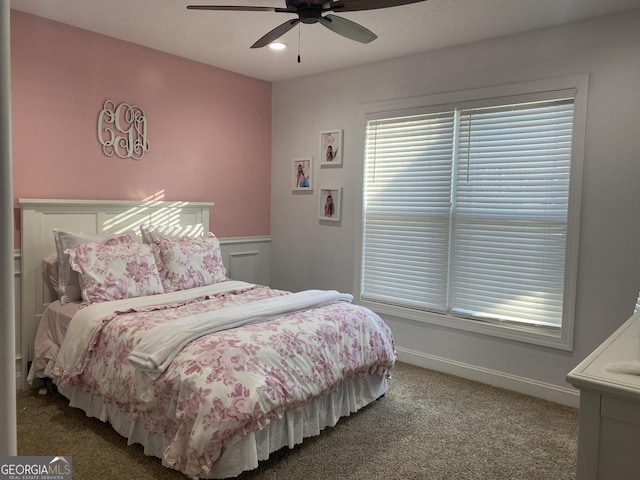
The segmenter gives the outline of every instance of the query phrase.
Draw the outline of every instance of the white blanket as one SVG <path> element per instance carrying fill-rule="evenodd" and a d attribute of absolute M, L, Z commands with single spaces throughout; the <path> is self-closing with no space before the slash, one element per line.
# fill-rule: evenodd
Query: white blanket
<path fill-rule="evenodd" d="M 83 360 L 88 346 L 103 323 L 111 319 L 119 312 L 129 311 L 174 304 L 190 301 L 198 298 L 251 288 L 254 284 L 238 281 L 225 281 L 213 285 L 169 293 L 92 304 L 78 311 L 72 318 L 66 335 L 56 359 L 56 366 L 72 375 L 81 373 Z"/>
<path fill-rule="evenodd" d="M 128 360 L 135 367 L 148 373 L 154 378 L 160 375 L 168 366 L 182 348 L 191 341 L 204 335 L 244 325 L 268 321 L 286 315 L 339 302 L 351 303 L 353 296 L 335 291 L 308 290 L 300 292 L 253 302 L 248 304 L 225 307 L 218 310 L 200 313 L 159 325 L 151 330 L 129 355 Z"/>

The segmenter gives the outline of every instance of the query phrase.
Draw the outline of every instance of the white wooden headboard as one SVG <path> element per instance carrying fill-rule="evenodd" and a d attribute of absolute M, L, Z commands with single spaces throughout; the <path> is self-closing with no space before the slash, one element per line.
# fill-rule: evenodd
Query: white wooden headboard
<path fill-rule="evenodd" d="M 38 324 L 45 307 L 54 299 L 44 280 L 44 270 L 43 259 L 47 256 L 56 253 L 53 232 L 54 228 L 80 233 L 117 233 L 130 229 L 135 229 L 137 233 L 141 224 L 171 225 L 204 224 L 204 232 L 209 231 L 209 210 L 214 204 L 209 202 L 135 201 L 38 199 L 20 199 L 21 215 L 21 368 L 24 389 L 28 388 L 26 381 L 28 365 L 33 358 L 33 342 Z"/>

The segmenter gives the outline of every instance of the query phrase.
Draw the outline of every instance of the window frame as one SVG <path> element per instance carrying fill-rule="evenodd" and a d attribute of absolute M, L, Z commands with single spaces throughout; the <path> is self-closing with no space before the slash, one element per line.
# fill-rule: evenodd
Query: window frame
<path fill-rule="evenodd" d="M 362 153 L 359 165 L 361 181 L 358 186 L 354 256 L 354 294 L 355 302 L 371 309 L 380 314 L 403 320 L 444 327 L 542 346 L 567 351 L 573 351 L 573 339 L 578 262 L 580 209 L 582 192 L 582 182 L 586 133 L 588 89 L 588 74 L 567 77 L 494 86 L 365 104 L 359 107 L 359 145 Z M 539 98 L 547 92 L 554 92 L 564 90 L 575 90 L 571 165 L 565 260 L 564 293 L 562 321 L 560 329 L 514 324 L 510 322 L 484 321 L 420 310 L 362 299 L 363 229 L 364 155 L 367 121 L 371 119 L 425 112 L 448 107 L 464 107 L 504 102 L 505 97 L 517 97 L 517 101 L 525 101 L 529 98 Z"/>

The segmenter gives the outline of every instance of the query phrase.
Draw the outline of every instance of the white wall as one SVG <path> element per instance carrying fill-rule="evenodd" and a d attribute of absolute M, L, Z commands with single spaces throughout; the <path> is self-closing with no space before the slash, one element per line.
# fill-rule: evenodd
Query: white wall
<path fill-rule="evenodd" d="M 284 289 L 329 288 L 353 291 L 353 264 L 358 200 L 355 194 L 360 190 L 363 148 L 359 109 L 361 104 L 481 87 L 583 74 L 590 74 L 576 314 L 574 352 L 567 352 L 385 317 L 394 332 L 402 359 L 500 385 L 544 396 L 540 391 L 559 389 L 562 395 L 573 394 L 564 378 L 568 372 L 631 315 L 640 283 L 640 13 L 604 17 L 591 21 L 518 35 L 273 84 L 273 127 L 271 231 L 272 243 L 271 286 Z M 344 128 L 344 168 L 319 169 L 319 130 Z M 317 218 L 319 185 L 344 186 L 342 220 L 339 225 L 321 225 Z M 291 193 L 291 160 L 312 154 L 316 162 L 313 194 Z M 376 48 L 374 43 L 362 48 Z"/>

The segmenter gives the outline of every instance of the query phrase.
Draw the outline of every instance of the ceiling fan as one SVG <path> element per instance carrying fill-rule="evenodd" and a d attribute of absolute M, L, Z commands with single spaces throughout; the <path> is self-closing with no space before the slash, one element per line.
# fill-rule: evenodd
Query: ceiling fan
<path fill-rule="evenodd" d="M 359 24 L 333 14 L 323 15 L 328 12 L 334 12 L 339 13 L 387 8 L 420 2 L 426 0 L 336 0 L 332 1 L 324 0 L 285 0 L 285 7 L 238 6 L 188 5 L 186 9 L 199 10 L 242 11 L 253 11 L 297 14 L 298 18 L 289 20 L 278 26 L 266 34 L 254 43 L 250 48 L 261 48 L 276 40 L 300 23 L 308 24 L 319 23 L 334 32 L 347 38 L 363 43 L 369 43 L 377 38 L 376 34 Z"/>

